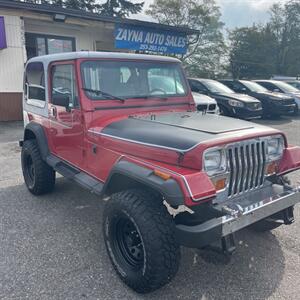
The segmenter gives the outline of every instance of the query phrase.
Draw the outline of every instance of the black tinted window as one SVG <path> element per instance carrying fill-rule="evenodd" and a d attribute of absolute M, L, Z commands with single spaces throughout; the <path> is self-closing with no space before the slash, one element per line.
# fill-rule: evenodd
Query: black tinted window
<path fill-rule="evenodd" d="M 205 92 L 206 90 L 206 88 L 199 82 L 195 80 L 189 80 L 189 83 L 192 91 L 195 92 Z"/>

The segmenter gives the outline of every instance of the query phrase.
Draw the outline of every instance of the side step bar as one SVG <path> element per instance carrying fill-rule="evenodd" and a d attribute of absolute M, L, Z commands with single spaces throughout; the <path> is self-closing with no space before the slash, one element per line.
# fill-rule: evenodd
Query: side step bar
<path fill-rule="evenodd" d="M 102 196 L 102 193 L 104 184 L 102 183 L 98 180 L 87 174 L 79 169 L 60 159 L 53 155 L 49 155 L 46 159 L 47 164 L 48 164 L 57 172 L 68 179 L 75 181 L 77 183 L 84 188 L 95 194 Z"/>

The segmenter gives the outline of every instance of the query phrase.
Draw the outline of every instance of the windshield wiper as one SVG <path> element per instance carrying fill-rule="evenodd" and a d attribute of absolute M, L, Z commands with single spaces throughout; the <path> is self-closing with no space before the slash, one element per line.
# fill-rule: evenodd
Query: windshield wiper
<path fill-rule="evenodd" d="M 88 92 L 91 92 L 96 94 L 97 95 L 102 95 L 108 97 L 112 100 L 117 100 L 122 102 L 123 103 L 124 103 L 126 99 L 119 97 L 113 95 L 103 91 L 94 89 L 87 88 L 83 87 L 82 89 Z"/>

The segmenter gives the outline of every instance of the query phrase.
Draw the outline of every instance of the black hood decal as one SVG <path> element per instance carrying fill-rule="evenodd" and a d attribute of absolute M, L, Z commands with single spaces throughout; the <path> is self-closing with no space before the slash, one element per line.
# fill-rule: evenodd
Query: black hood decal
<path fill-rule="evenodd" d="M 105 127 L 100 134 L 106 136 L 131 142 L 135 142 L 146 145 L 172 149 L 181 152 L 185 152 L 197 146 L 199 143 L 209 141 L 226 134 L 235 133 L 241 134 L 241 131 L 253 130 L 263 126 L 258 125 L 248 122 L 231 118 L 208 114 L 204 115 L 201 113 L 196 112 L 194 113 L 175 113 L 156 115 L 151 116 L 133 117 L 114 122 Z"/>

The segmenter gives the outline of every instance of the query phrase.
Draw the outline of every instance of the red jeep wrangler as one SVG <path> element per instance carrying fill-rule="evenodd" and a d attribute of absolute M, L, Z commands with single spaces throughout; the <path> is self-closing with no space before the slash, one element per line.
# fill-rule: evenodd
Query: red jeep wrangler
<path fill-rule="evenodd" d="M 231 118 L 197 112 L 190 89 L 178 59 L 156 56 L 113 53 L 77 52 L 36 57 L 28 61 L 25 72 L 24 113 L 25 126 L 24 139 L 19 143 L 22 147 L 22 166 L 25 182 L 30 192 L 35 195 L 51 192 L 54 188 L 56 171 L 106 200 L 103 221 L 103 233 L 108 254 L 117 272 L 123 281 L 137 292 L 144 293 L 155 290 L 169 282 L 177 272 L 180 258 L 180 244 L 189 247 L 200 248 L 219 242 L 225 252 L 231 252 L 234 248 L 234 232 L 250 225 L 257 230 L 269 230 L 283 224 L 293 223 L 293 207 L 299 200 L 299 189 L 291 187 L 283 175 L 300 168 L 300 148 L 288 145 L 285 135 L 278 130 Z"/>

